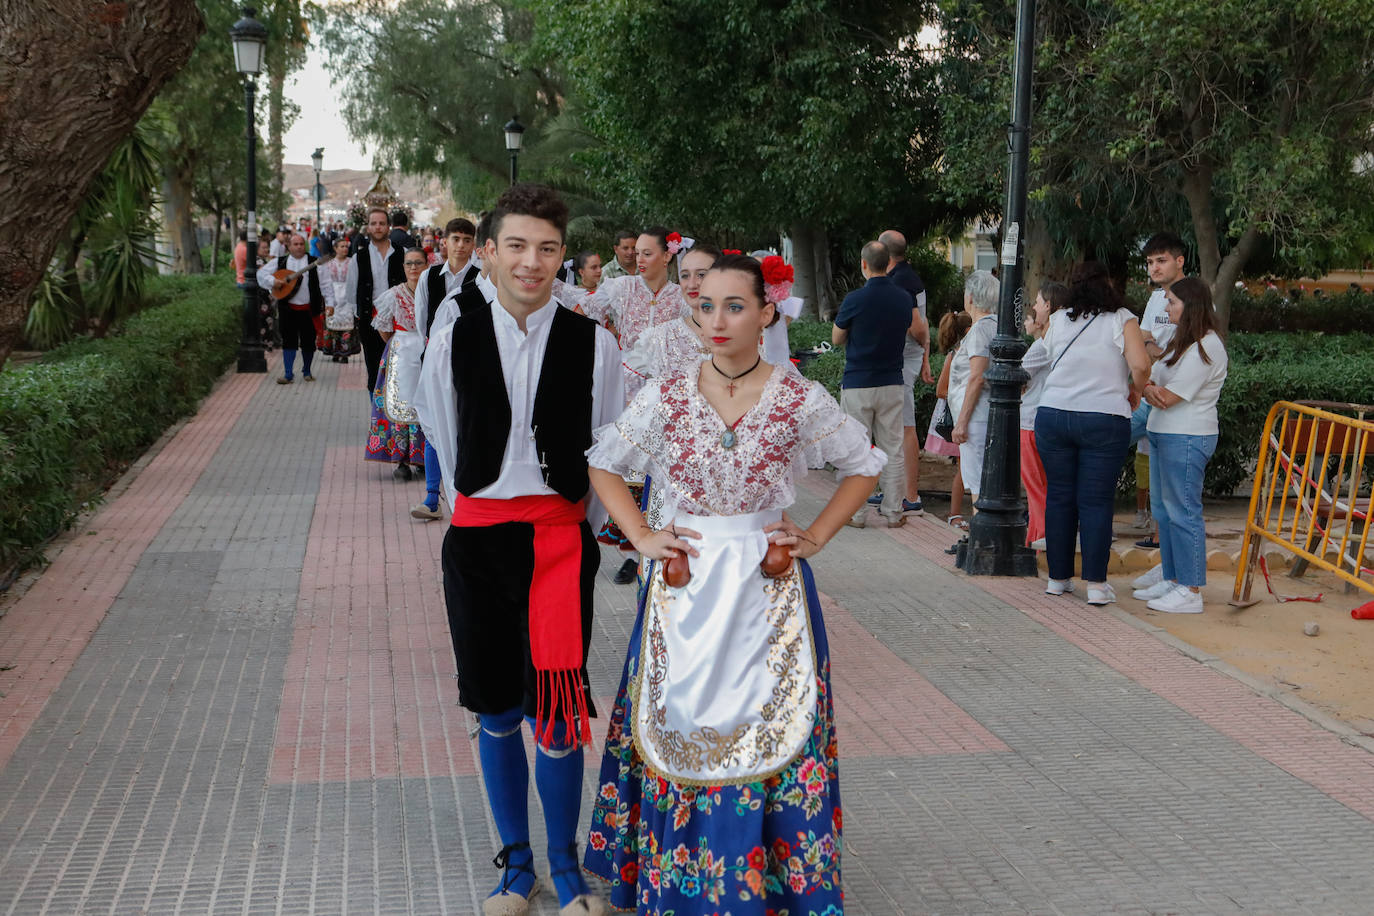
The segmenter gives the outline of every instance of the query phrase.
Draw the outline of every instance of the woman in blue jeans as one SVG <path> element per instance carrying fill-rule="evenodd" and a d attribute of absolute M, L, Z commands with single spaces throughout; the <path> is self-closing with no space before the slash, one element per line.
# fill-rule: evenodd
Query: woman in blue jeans
<path fill-rule="evenodd" d="M 1158 584 L 1133 593 L 1153 610 L 1171 613 L 1202 613 L 1203 605 L 1200 589 L 1206 582 L 1206 549 L 1201 497 L 1204 472 L 1218 439 L 1217 401 L 1228 372 L 1228 356 L 1216 328 L 1209 286 L 1195 277 L 1177 280 L 1166 292 L 1168 315 L 1177 327 L 1172 339 L 1153 370 L 1151 380 L 1144 390 L 1144 400 L 1152 406 L 1147 428 L 1152 454 L 1150 477 L 1152 511 L 1158 524 L 1163 578 Z"/>
<path fill-rule="evenodd" d="M 1052 314 L 1043 338 L 1051 360 L 1035 422 L 1035 439 L 1046 472 L 1046 551 L 1049 576 L 1046 592 L 1054 596 L 1072 592 L 1076 537 L 1081 543 L 1081 571 L 1090 605 L 1106 605 L 1116 598 L 1106 579 L 1116 481 L 1128 448 L 1131 409 L 1128 397 L 1133 383 L 1139 391 L 1149 378 L 1149 361 L 1136 317 L 1126 308 L 1100 262 L 1084 262 L 1074 270 L 1065 308 Z"/>

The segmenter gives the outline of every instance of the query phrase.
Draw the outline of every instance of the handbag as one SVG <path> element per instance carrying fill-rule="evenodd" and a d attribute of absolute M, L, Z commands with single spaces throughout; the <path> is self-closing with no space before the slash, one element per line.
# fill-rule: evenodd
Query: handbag
<path fill-rule="evenodd" d="M 935 430 L 936 434 L 947 441 L 952 441 L 952 437 L 955 423 L 955 421 L 947 401 L 943 401 L 942 412 L 935 422 Z"/>

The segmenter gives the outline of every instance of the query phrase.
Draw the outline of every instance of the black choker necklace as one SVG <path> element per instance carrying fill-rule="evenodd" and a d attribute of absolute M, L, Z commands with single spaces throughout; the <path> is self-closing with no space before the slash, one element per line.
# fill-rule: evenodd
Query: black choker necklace
<path fill-rule="evenodd" d="M 736 375 L 731 375 L 726 373 L 717 366 L 714 361 L 714 357 L 710 358 L 710 363 L 715 371 L 725 378 L 729 380 L 727 387 L 729 396 L 734 396 L 736 386 L 735 381 L 749 374 L 761 364 L 761 354 L 754 364 L 748 369 Z"/>

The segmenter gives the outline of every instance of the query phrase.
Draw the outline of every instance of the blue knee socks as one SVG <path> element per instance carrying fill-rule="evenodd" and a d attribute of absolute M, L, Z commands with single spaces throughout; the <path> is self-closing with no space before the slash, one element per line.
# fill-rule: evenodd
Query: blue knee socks
<path fill-rule="evenodd" d="M 282 351 L 284 371 L 284 377 L 288 379 L 293 378 L 293 370 L 297 350 L 284 348 Z"/>
<path fill-rule="evenodd" d="M 584 759 L 583 748 L 567 749 L 564 728 L 561 724 L 557 729 L 552 749 L 536 748 L 535 781 L 544 812 L 551 875 L 561 908 L 571 902 L 577 895 L 589 893 L 589 888 L 582 875 L 576 849 L 576 836 L 580 811 Z"/>
<path fill-rule="evenodd" d="M 522 713 L 518 707 L 496 715 L 482 714 L 480 718 L 479 753 L 488 800 L 503 846 L 524 845 L 509 853 L 501 881 L 493 891 L 492 895 L 505 890 L 526 897 L 535 879 L 532 865 L 533 855 L 529 847 L 528 804 L 528 765 L 522 735 Z"/>
<path fill-rule="evenodd" d="M 302 366 L 303 375 L 307 376 L 311 375 L 311 367 L 315 350 L 302 350 L 302 358 L 303 368 Z"/>

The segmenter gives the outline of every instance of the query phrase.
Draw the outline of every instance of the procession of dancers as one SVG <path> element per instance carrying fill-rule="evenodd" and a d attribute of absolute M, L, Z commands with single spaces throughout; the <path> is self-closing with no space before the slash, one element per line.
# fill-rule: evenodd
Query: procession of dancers
<path fill-rule="evenodd" d="M 393 244 L 383 209 L 368 213 L 367 242 L 306 292 L 334 330 L 350 317 L 367 366 L 371 419 L 364 457 L 391 464 L 398 480 L 424 474 L 427 497 L 410 511 L 417 520 L 450 519 L 442 549 L 443 586 L 457 669 L 458 702 L 478 717 L 477 742 L 487 800 L 502 844 L 493 857 L 498 874 L 482 908 L 487 916 L 522 916 L 540 891 L 555 893 L 562 913 L 735 914 L 829 916 L 843 913 L 838 757 L 825 626 L 808 562 L 868 499 L 888 457 L 820 385 L 802 378 L 786 357 L 786 324 L 800 303 L 790 296 L 790 269 L 777 256 L 761 260 L 654 226 L 630 238 L 605 270 L 591 251 L 565 263 L 568 208 L 554 191 L 536 184 L 514 184 L 477 225 L 459 218 L 445 226 L 443 262 Z M 586 665 L 593 632 L 593 581 L 600 564 L 598 540 L 619 552 L 619 582 L 638 582 L 638 610 L 613 706 L 608 710 L 590 831 L 578 834 L 587 747 L 596 715 Z M 801 475 L 829 464 L 840 485 L 810 524 L 790 515 Z M 537 863 L 531 847 L 525 727 L 536 738 L 533 777 L 543 811 L 548 862 Z M 587 873 L 605 881 L 604 895 L 588 887 Z"/>

